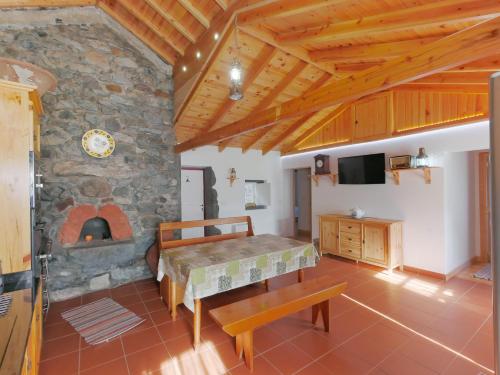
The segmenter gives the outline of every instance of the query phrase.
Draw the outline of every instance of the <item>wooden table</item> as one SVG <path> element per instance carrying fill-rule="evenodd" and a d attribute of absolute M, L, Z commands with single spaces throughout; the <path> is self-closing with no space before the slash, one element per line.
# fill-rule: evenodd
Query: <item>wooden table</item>
<path fill-rule="evenodd" d="M 304 268 L 315 266 L 319 259 L 318 252 L 311 243 L 306 243 L 273 235 L 266 234 L 255 236 L 238 238 L 216 242 L 184 246 L 161 252 L 160 260 L 158 268 L 158 278 L 162 283 L 162 296 L 167 303 L 173 320 L 177 318 L 177 306 L 183 302 L 194 314 L 193 334 L 195 347 L 199 346 L 200 338 L 201 316 L 201 299 L 213 295 L 229 290 L 263 281 L 287 273 L 298 271 L 298 282 L 303 280 Z"/>

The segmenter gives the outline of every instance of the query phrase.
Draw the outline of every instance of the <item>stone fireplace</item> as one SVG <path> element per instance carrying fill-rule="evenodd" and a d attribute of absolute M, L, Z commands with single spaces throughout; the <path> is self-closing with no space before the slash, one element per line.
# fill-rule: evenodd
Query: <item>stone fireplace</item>
<path fill-rule="evenodd" d="M 44 188 L 41 194 L 41 221 L 45 223 L 46 232 L 53 242 L 48 284 L 51 300 L 62 300 L 103 288 L 111 287 L 152 276 L 145 261 L 145 253 L 155 240 L 158 222 L 180 220 L 180 161 L 174 150 L 176 141 L 172 122 L 173 112 L 173 84 L 171 68 L 108 16 L 94 8 L 85 8 L 78 19 L 73 19 L 70 12 L 58 9 L 38 10 L 36 15 L 40 20 L 35 27 L 23 24 L 31 11 L 23 10 L 20 17 L 13 19 L 8 28 L 0 25 L 0 55 L 36 64 L 51 72 L 58 79 L 56 91 L 45 93 L 42 99 L 45 113 L 41 125 L 41 157 L 40 164 Z M 81 146 L 82 135 L 87 131 L 96 128 L 106 130 L 115 138 L 116 148 L 112 155 L 102 160 L 88 156 Z M 93 234 L 93 241 L 85 241 L 85 234 Z"/>

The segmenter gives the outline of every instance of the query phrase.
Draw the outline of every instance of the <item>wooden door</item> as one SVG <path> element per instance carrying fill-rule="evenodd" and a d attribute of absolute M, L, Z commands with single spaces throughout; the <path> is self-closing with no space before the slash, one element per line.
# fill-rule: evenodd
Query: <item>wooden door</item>
<path fill-rule="evenodd" d="M 489 152 L 481 152 L 479 155 L 479 188 L 480 222 L 480 260 L 483 262 L 491 262 L 491 227 L 490 190 L 489 167 L 489 162 L 490 156 Z"/>
<path fill-rule="evenodd" d="M 392 93 L 383 93 L 352 105 L 353 131 L 353 141 L 361 141 L 373 139 L 383 138 L 391 134 L 393 122 L 392 99 Z"/>
<path fill-rule="evenodd" d="M 363 224 L 363 259 L 364 259 L 370 262 L 374 262 L 379 263 L 385 265 L 387 262 L 387 228 L 385 225 L 371 224 Z"/>
<path fill-rule="evenodd" d="M 321 240 L 320 247 L 322 253 L 339 254 L 338 239 L 338 220 L 334 219 L 325 218 L 321 218 L 320 239 Z"/>
<path fill-rule="evenodd" d="M 203 171 L 202 169 L 181 169 L 181 205 L 182 221 L 199 220 L 204 220 L 204 194 Z M 182 239 L 204 237 L 204 227 L 196 227 L 194 228 L 182 229 Z"/>

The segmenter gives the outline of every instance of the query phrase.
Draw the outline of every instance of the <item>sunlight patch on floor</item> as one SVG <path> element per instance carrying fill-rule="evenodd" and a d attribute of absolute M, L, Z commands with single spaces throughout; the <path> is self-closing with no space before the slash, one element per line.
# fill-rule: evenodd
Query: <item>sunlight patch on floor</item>
<path fill-rule="evenodd" d="M 485 371 L 489 373 L 494 374 L 494 370 L 490 369 L 457 351 L 411 328 L 391 317 L 345 294 L 341 295 L 346 298 L 360 306 L 367 309 L 376 314 L 387 320 L 416 335 L 446 350 L 467 361 L 479 367 Z"/>

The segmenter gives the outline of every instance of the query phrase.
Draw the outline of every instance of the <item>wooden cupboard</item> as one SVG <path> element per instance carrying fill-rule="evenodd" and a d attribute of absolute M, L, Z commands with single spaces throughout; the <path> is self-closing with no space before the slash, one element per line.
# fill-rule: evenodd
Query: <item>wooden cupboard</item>
<path fill-rule="evenodd" d="M 31 230 L 30 197 L 31 184 L 30 151 L 37 155 L 40 151 L 39 121 L 38 117 L 42 112 L 41 102 L 35 87 L 7 81 L 0 80 L 0 208 L 0 260 L 3 273 L 8 273 L 29 270 L 31 266 Z"/>
<path fill-rule="evenodd" d="M 391 220 L 372 218 L 355 219 L 348 216 L 331 214 L 329 215 L 320 215 L 319 219 L 320 225 L 320 250 L 322 254 L 331 254 L 336 255 L 354 260 L 385 267 L 391 269 L 398 267 L 402 268 L 403 264 L 402 255 L 402 222 Z"/>
<path fill-rule="evenodd" d="M 39 285 L 36 297 L 30 328 L 30 331 L 25 352 L 21 375 L 37 375 L 39 372 L 39 367 L 41 355 L 42 343 L 42 323 L 43 319 L 41 287 Z"/>
<path fill-rule="evenodd" d="M 351 108 L 353 124 L 353 141 L 363 141 L 388 137 L 391 135 L 393 127 L 393 99 L 392 92 L 385 92 L 354 103 Z"/>

